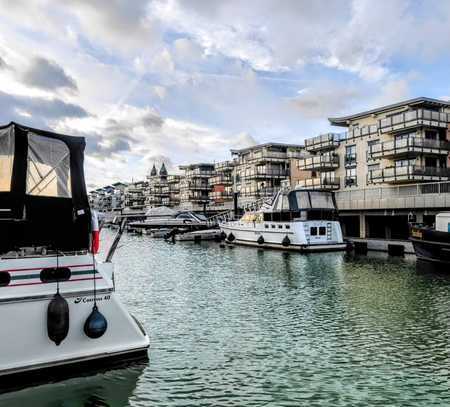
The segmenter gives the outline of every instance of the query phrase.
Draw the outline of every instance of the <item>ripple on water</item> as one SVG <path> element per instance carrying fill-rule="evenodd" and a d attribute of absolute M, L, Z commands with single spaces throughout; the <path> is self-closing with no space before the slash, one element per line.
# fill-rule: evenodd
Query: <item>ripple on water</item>
<path fill-rule="evenodd" d="M 60 388 L 72 389 L 70 401 L 78 400 L 78 404 L 50 403 L 44 405 L 143 406 L 300 406 L 437 406 L 450 404 L 449 376 L 450 278 L 419 271 L 411 259 L 388 259 L 384 256 L 357 257 L 339 253 L 303 255 L 236 247 L 232 249 L 213 244 L 170 244 L 146 237 L 126 236 L 116 258 L 118 293 L 126 305 L 143 323 L 151 337 L 150 364 L 134 375 L 126 371 L 97 375 L 98 384 L 78 379 L 31 389 L 1 397 L 0 402 L 35 400 L 37 394 L 46 394 L 50 401 Z M 115 394 L 119 383 L 128 383 L 120 398 Z M 107 230 L 104 239 L 112 239 Z"/>

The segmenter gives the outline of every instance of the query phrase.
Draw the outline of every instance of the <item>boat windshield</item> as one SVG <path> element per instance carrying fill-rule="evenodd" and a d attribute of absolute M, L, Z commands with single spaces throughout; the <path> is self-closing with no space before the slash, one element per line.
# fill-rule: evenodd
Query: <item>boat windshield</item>
<path fill-rule="evenodd" d="M 308 191 L 292 191 L 289 195 L 290 206 L 291 210 L 314 209 L 328 209 L 332 210 L 336 209 L 335 206 L 332 193 L 324 191 Z"/>

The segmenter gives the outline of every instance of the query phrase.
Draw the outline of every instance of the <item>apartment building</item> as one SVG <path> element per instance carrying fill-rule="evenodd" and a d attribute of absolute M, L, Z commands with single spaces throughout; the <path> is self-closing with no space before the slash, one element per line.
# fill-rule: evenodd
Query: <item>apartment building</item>
<path fill-rule="evenodd" d="M 251 201 L 260 198 L 273 196 L 280 188 L 283 181 L 290 180 L 293 173 L 292 168 L 294 168 L 298 159 L 303 157 L 303 153 L 304 147 L 300 145 L 276 143 L 267 143 L 237 150 L 230 150 L 233 158 L 236 186 L 236 190 L 239 194 L 239 198 L 240 202 Z"/>
<path fill-rule="evenodd" d="M 89 193 L 90 207 L 100 212 L 119 212 L 123 210 L 125 198 L 124 193 L 127 184 L 119 182 L 94 190 Z"/>
<path fill-rule="evenodd" d="M 125 189 L 124 195 L 125 195 L 125 205 L 124 212 L 144 212 L 146 205 L 146 199 L 148 188 L 148 182 L 146 181 L 131 182 Z"/>
<path fill-rule="evenodd" d="M 147 207 L 167 206 L 169 196 L 168 185 L 168 175 L 164 162 L 158 172 L 154 164 L 147 178 L 148 184 L 148 189 L 146 192 L 146 200 L 145 202 Z"/>
<path fill-rule="evenodd" d="M 182 176 L 179 184 L 180 192 L 180 206 L 186 209 L 195 210 L 205 210 L 210 201 L 209 194 L 211 190 L 211 186 L 209 182 L 210 178 L 215 175 L 215 171 L 214 164 L 206 163 L 197 163 L 199 164 L 194 164 L 179 166 L 180 170 L 184 171 L 184 175 Z"/>
<path fill-rule="evenodd" d="M 222 207 L 231 209 L 233 200 L 233 192 L 234 172 L 233 174 L 234 165 L 233 161 L 225 161 L 214 164 L 214 175 L 209 179 L 209 183 L 211 190 L 209 194 L 210 204 L 218 208 Z"/>
<path fill-rule="evenodd" d="M 163 198 L 163 205 L 171 207 L 175 207 L 180 205 L 180 184 L 182 177 L 179 175 L 167 175 L 167 185 L 163 188 L 163 192 L 166 192 L 167 195 Z"/>
<path fill-rule="evenodd" d="M 347 130 L 342 133 L 331 133 L 305 140 L 305 149 L 309 155 L 298 161 L 298 169 L 302 171 L 310 171 L 311 176 L 297 182 L 300 187 L 325 189 L 338 191 L 337 198 L 347 196 L 351 193 L 356 197 L 356 191 L 364 190 L 364 196 L 373 195 L 382 188 L 393 193 L 396 186 L 403 186 L 401 191 L 414 190 L 416 184 L 446 181 L 450 179 L 449 161 L 450 141 L 450 102 L 421 97 L 343 117 L 329 118 L 330 123 L 335 126 L 343 127 Z M 392 203 L 385 202 L 378 207 L 378 211 L 369 211 L 365 214 L 348 211 L 343 214 L 348 233 L 353 235 L 387 237 L 407 235 L 407 216 L 416 216 L 417 209 L 411 204 L 406 204 L 395 218 L 390 217 L 391 227 L 386 224 L 385 213 L 399 208 L 392 207 Z"/>

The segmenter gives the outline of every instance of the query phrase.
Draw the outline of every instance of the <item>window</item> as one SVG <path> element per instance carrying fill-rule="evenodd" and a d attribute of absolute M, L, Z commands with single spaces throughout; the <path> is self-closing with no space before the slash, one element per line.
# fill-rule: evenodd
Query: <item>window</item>
<path fill-rule="evenodd" d="M 270 228 L 268 227 L 270 226 L 266 224 L 264 225 L 266 229 Z"/>
<path fill-rule="evenodd" d="M 346 165 L 352 165 L 356 164 L 356 145 L 352 145 L 350 146 L 346 146 L 346 150 L 345 161 Z"/>
<path fill-rule="evenodd" d="M 287 229 L 290 229 L 290 225 L 285 225 L 286 230 Z"/>
<path fill-rule="evenodd" d="M 326 209 L 335 209 L 334 203 L 333 201 L 332 194 L 327 192 L 311 191 L 310 193 L 311 203 L 313 208 Z"/>
<path fill-rule="evenodd" d="M 357 185 L 357 181 L 356 168 L 348 168 L 346 169 L 345 186 L 350 186 Z"/>
<path fill-rule="evenodd" d="M 14 146 L 14 137 L 13 126 L 2 130 L 0 130 L 0 192 L 6 192 L 10 191 L 11 186 L 12 172 L 13 168 Z"/>
<path fill-rule="evenodd" d="M 271 226 L 272 229 L 275 229 L 276 226 L 273 224 Z"/>
<path fill-rule="evenodd" d="M 279 224 L 281 225 L 278 225 L 278 228 L 281 229 L 283 228 L 283 225 Z"/>
<path fill-rule="evenodd" d="M 313 236 L 317 236 L 317 227 L 311 227 L 310 230 L 310 235 Z"/>
<path fill-rule="evenodd" d="M 70 153 L 66 144 L 59 140 L 37 135 L 29 132 L 28 139 L 28 156 L 27 179 L 26 191 L 28 195 L 56 197 L 71 197 L 70 178 Z"/>
<path fill-rule="evenodd" d="M 326 227 L 322 226 L 320 227 L 319 228 L 319 235 L 323 236 L 326 235 Z"/>

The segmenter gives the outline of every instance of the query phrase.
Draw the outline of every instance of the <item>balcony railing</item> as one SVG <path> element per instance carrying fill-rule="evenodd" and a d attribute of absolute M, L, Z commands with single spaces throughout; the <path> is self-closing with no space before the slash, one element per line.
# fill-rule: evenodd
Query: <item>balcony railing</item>
<path fill-rule="evenodd" d="M 273 169 L 262 167 L 257 167 L 253 169 L 246 171 L 241 176 L 242 179 L 265 179 L 270 178 L 285 178 L 289 176 L 289 171 L 284 169 Z"/>
<path fill-rule="evenodd" d="M 322 154 L 317 156 L 313 156 L 301 159 L 298 162 L 298 169 L 303 171 L 304 170 L 327 171 L 330 170 L 336 170 L 339 166 L 339 156 L 334 153 L 329 153 L 327 154 Z"/>
<path fill-rule="evenodd" d="M 226 161 L 222 162 L 219 162 L 215 164 L 215 170 L 218 171 L 231 171 L 235 165 L 233 161 Z"/>
<path fill-rule="evenodd" d="M 239 192 L 239 196 L 242 197 L 253 197 L 257 198 L 264 197 L 271 197 L 277 193 L 279 189 L 280 188 L 268 187 L 255 188 L 253 187 L 243 187 Z"/>
<path fill-rule="evenodd" d="M 297 188 L 312 189 L 337 190 L 340 186 L 340 177 L 317 177 L 315 178 L 309 178 L 297 181 Z"/>
<path fill-rule="evenodd" d="M 375 159 L 385 157 L 387 158 L 400 155 L 417 154 L 421 154 L 425 153 L 430 154 L 442 154 L 447 155 L 450 150 L 450 142 L 441 140 L 435 140 L 427 139 L 415 136 L 410 136 L 404 139 L 388 141 L 371 145 L 369 148 L 369 157 Z"/>
<path fill-rule="evenodd" d="M 231 200 L 233 199 L 233 195 L 231 192 L 227 191 L 214 191 L 209 193 L 209 198 L 215 201 L 220 201 Z"/>
<path fill-rule="evenodd" d="M 398 182 L 421 181 L 447 181 L 450 177 L 450 168 L 445 168 L 427 167 L 412 165 L 406 165 L 408 166 L 390 167 L 369 171 L 368 176 L 367 183 Z"/>
<path fill-rule="evenodd" d="M 211 170 L 197 168 L 193 170 L 186 170 L 185 176 L 188 178 L 203 177 L 208 178 L 214 175 L 215 175 L 215 171 L 211 169 Z"/>
<path fill-rule="evenodd" d="M 333 149 L 339 146 L 340 142 L 340 135 L 336 133 L 328 133 L 305 140 L 305 150 L 313 152 L 323 150 L 328 150 Z"/>
<path fill-rule="evenodd" d="M 212 185 L 231 185 L 233 182 L 233 177 L 230 175 L 220 174 L 215 176 L 214 176 L 209 179 L 209 184 Z"/>
<path fill-rule="evenodd" d="M 450 120 L 450 115 L 447 113 L 437 112 L 424 109 L 419 109 L 417 110 L 409 111 L 379 120 L 379 125 L 381 132 L 387 132 L 399 130 L 410 127 L 422 125 L 426 125 L 436 127 L 442 127 L 446 128 Z"/>

